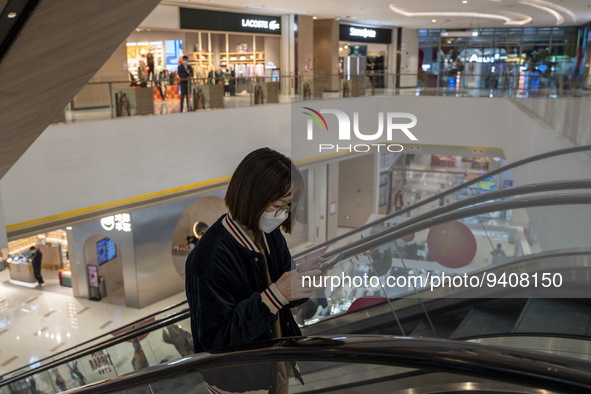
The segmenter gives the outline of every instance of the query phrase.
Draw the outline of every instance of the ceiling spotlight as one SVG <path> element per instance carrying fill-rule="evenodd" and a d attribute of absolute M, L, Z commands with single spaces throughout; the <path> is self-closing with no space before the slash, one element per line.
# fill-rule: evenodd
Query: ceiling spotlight
<path fill-rule="evenodd" d="M 467 4 L 468 2 L 468 0 L 462 0 L 462 4 Z"/>
<path fill-rule="evenodd" d="M 438 21 L 436 19 L 432 19 L 432 23 L 436 23 Z"/>
<path fill-rule="evenodd" d="M 12 19 L 16 17 L 17 15 L 17 13 L 15 12 L 11 12 L 6 16 L 11 19 Z"/>
<path fill-rule="evenodd" d="M 317 16 L 313 16 L 312 19 L 315 20 L 319 18 Z"/>

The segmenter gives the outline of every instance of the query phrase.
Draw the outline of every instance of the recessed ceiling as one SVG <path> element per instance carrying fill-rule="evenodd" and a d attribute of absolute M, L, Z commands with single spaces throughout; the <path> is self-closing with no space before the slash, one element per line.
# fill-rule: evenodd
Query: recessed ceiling
<path fill-rule="evenodd" d="M 165 0 L 161 3 L 195 7 L 221 8 L 264 13 L 297 14 L 316 16 L 320 18 L 339 18 L 344 21 L 378 26 L 424 28 L 466 28 L 532 26 L 572 26 L 585 24 L 591 20 L 591 0 L 371 0 L 367 1 L 353 0 L 265 0 L 253 1 L 225 0 L 198 1 L 192 0 Z"/>

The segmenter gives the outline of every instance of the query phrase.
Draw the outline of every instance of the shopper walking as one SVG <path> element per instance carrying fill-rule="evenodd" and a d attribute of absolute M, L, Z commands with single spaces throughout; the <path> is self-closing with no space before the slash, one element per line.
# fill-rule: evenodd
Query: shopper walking
<path fill-rule="evenodd" d="M 29 250 L 30 250 L 31 254 L 31 263 L 33 268 L 34 276 L 38 282 L 38 286 L 41 287 L 43 286 L 44 282 L 43 278 L 41 274 L 42 254 L 40 250 L 36 246 L 31 246 Z"/>

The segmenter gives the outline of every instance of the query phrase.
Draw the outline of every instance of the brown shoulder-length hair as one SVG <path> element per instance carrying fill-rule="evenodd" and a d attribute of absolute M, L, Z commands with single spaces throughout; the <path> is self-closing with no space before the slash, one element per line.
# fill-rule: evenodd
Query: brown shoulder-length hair
<path fill-rule="evenodd" d="M 269 148 L 260 148 L 248 154 L 237 167 L 230 181 L 225 198 L 226 204 L 233 218 L 246 228 L 258 234 L 260 217 L 270 204 L 282 198 L 292 191 L 292 204 L 297 204 L 304 190 L 304 183 L 301 173 L 291 160 L 282 154 Z M 287 233 L 291 233 L 292 216 L 295 212 L 295 208 L 281 226 Z"/>

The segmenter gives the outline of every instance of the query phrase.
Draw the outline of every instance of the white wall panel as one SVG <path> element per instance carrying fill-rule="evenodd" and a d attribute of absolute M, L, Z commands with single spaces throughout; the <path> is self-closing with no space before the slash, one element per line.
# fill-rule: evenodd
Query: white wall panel
<path fill-rule="evenodd" d="M 231 175 L 235 167 L 245 154 L 258 147 L 269 146 L 289 155 L 291 146 L 290 104 L 248 108 L 120 119 L 108 121 L 49 126 L 0 182 L 0 188 L 6 224 L 10 225 L 84 208 L 135 197 Z M 296 108 L 294 115 L 302 112 L 300 106 L 316 108 L 331 108 L 331 102 L 353 112 L 371 108 L 380 111 L 410 112 L 418 117 L 418 125 L 412 129 L 421 144 L 502 148 L 510 162 L 539 153 L 571 146 L 569 141 L 551 131 L 548 126 L 525 114 L 506 99 L 423 97 L 375 98 L 371 97 L 332 101 L 307 101 Z M 591 173 L 591 161 L 583 154 L 546 161 L 514 172 L 518 184 L 554 179 L 582 178 Z M 318 152 L 306 147 L 293 146 L 293 154 L 295 161 L 318 156 Z M 404 144 L 409 142 L 401 133 L 398 142 Z"/>
<path fill-rule="evenodd" d="M 153 10 L 139 26 L 141 28 L 157 28 L 176 29 L 180 29 L 180 22 L 179 7 L 173 6 L 159 5 Z"/>
<path fill-rule="evenodd" d="M 263 107 L 131 118 L 65 125 L 52 125 L 39 137 L 1 181 L 6 224 L 12 224 L 182 186 L 231 175 L 238 163 L 248 152 L 262 146 L 269 146 L 289 155 L 289 106 L 271 105 Z"/>

